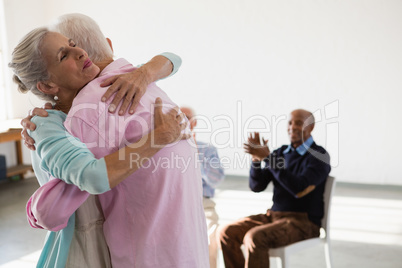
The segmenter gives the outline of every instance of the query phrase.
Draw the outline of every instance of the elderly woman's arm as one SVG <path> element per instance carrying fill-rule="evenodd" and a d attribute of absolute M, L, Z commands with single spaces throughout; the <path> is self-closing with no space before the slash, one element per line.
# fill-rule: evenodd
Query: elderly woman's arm
<path fill-rule="evenodd" d="M 49 111 L 49 116 L 45 118 L 37 117 L 33 119 L 37 126 L 36 130 L 29 134 L 37 141 L 36 146 L 36 153 L 40 161 L 39 168 L 49 173 L 56 178 L 60 178 L 68 183 L 77 185 L 80 189 L 88 192 L 92 194 L 99 194 L 107 191 L 114 187 L 132 173 L 140 168 L 140 165 L 133 165 L 129 156 L 134 154 L 139 156 L 139 159 L 147 159 L 151 157 L 166 145 L 184 137 L 188 139 L 189 135 L 182 135 L 181 132 L 184 128 L 186 124 L 180 124 L 183 118 L 183 114 L 179 114 L 173 109 L 165 115 L 162 111 L 161 101 L 158 97 L 155 107 L 155 128 L 144 137 L 136 146 L 130 145 L 123 148 L 116 152 L 101 159 L 96 159 L 83 143 L 76 138 L 70 135 L 64 128 L 63 123 L 65 116 L 63 113 L 55 111 Z M 152 140 L 160 146 L 153 146 Z M 122 159 L 121 155 L 127 156 Z M 138 161 L 141 163 L 146 161 Z"/>

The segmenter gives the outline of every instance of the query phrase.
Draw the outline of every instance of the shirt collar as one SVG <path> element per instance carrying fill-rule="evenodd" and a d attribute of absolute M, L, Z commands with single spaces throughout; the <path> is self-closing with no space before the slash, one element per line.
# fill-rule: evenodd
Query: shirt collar
<path fill-rule="evenodd" d="M 105 75 L 106 74 L 110 71 L 114 70 L 121 69 L 128 67 L 133 67 L 127 60 L 123 58 L 118 58 L 120 59 L 115 60 L 105 67 L 102 71 L 99 76 Z"/>
<path fill-rule="evenodd" d="M 298 154 L 303 156 L 308 150 L 310 148 L 314 141 L 311 135 L 303 144 L 299 146 L 295 149 L 290 145 L 285 149 L 283 153 L 286 154 L 294 150 L 296 150 Z"/>

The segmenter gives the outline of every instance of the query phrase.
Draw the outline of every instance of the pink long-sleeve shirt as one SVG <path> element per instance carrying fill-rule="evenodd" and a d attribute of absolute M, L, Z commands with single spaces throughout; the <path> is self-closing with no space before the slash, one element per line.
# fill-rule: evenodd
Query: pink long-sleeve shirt
<path fill-rule="evenodd" d="M 147 161 L 139 162 L 139 155 L 130 155 L 131 164 L 144 166 L 111 190 L 98 196 L 105 219 L 103 230 L 110 252 L 113 267 L 165 267 L 200 268 L 209 267 L 207 234 L 202 202 L 202 189 L 200 167 L 194 142 L 182 141 L 175 144 L 167 146 Z M 176 106 L 163 91 L 154 84 L 150 84 L 134 115 L 118 116 L 107 111 L 107 105 L 100 100 L 105 91 L 99 85 L 105 79 L 115 75 L 132 71 L 135 68 L 124 59 L 119 59 L 107 66 L 98 77 L 81 90 L 75 99 L 65 122 L 66 129 L 82 141 L 97 158 L 101 158 L 131 143 L 140 141 L 141 137 L 152 129 L 155 98 L 161 97 L 165 111 Z M 79 188 L 68 188 L 70 198 L 75 194 L 82 198 Z M 64 187 L 58 183 L 56 187 Z"/>

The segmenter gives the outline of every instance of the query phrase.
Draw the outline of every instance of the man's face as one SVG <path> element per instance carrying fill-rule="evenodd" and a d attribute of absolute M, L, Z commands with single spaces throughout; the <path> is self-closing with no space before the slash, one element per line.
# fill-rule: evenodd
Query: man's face
<path fill-rule="evenodd" d="M 309 116 L 309 115 L 302 111 L 296 110 L 297 111 L 293 111 L 290 115 L 290 118 L 288 124 L 288 133 L 290 141 L 293 147 L 296 148 L 302 144 L 306 140 L 311 136 L 311 132 L 313 128 L 313 125 L 307 125 L 307 127 L 305 123 Z"/>

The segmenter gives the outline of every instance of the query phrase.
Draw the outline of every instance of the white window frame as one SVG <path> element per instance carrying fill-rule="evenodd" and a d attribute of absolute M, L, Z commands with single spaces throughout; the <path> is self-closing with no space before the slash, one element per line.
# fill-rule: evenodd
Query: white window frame
<path fill-rule="evenodd" d="M 11 95 L 10 88 L 11 84 L 8 66 L 7 63 L 7 57 L 8 53 L 7 46 L 7 37 L 5 23 L 4 1 L 0 0 L 0 41 L 1 39 L 0 46 L 0 121 L 12 119 L 11 108 L 10 103 L 11 105 Z"/>

